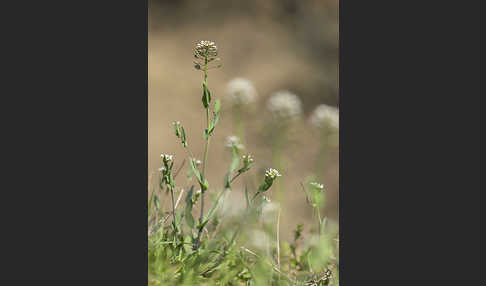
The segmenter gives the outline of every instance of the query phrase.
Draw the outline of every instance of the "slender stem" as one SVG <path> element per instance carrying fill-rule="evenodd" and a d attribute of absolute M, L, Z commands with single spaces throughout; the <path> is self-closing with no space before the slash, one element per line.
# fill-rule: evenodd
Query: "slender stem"
<path fill-rule="evenodd" d="M 239 173 L 237 174 L 230 180 L 230 184 L 240 175 L 243 173 Z"/>
<path fill-rule="evenodd" d="M 173 221 L 174 231 L 177 232 L 176 225 L 175 209 L 174 192 L 172 188 L 170 188 L 171 197 L 172 201 L 172 209 Z"/>
<path fill-rule="evenodd" d="M 206 140 L 205 150 L 204 154 L 202 170 L 202 177 L 204 181 L 206 178 L 206 172 L 205 174 L 207 160 L 210 141 L 210 136 L 208 136 Z M 201 195 L 201 205 L 199 223 L 202 224 L 203 220 L 204 213 L 205 199 L 205 191 L 203 191 Z M 208 59 L 206 55 L 205 59 L 204 70 L 204 85 L 207 85 L 207 71 Z M 209 133 L 210 125 L 210 117 L 209 106 L 205 108 L 206 110 L 207 126 L 207 130 Z M 199 231 L 197 239 L 196 249 L 199 247 L 202 230 L 202 227 Z"/>

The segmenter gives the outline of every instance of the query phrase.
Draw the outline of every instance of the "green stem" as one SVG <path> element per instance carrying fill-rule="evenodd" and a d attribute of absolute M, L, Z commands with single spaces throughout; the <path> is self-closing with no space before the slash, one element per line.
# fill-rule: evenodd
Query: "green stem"
<path fill-rule="evenodd" d="M 175 211 L 175 207 L 174 194 L 173 194 L 174 192 L 172 188 L 169 188 L 170 190 L 172 202 L 172 208 L 173 222 L 174 232 L 177 233 L 176 222 Z"/>
<path fill-rule="evenodd" d="M 202 176 L 203 180 L 206 180 L 206 172 L 205 174 L 207 160 L 210 141 L 210 136 L 208 136 L 206 142 L 205 150 L 204 154 L 202 170 Z M 199 221 L 201 225 L 203 221 L 204 212 L 205 200 L 205 191 L 202 191 L 201 198 L 201 205 Z M 204 70 L 204 80 L 203 84 L 207 86 L 207 68 L 208 60 L 206 55 L 205 59 Z M 210 118 L 209 105 L 207 108 L 206 106 L 207 129 L 209 132 L 210 126 Z M 202 231 L 202 229 L 200 229 L 197 239 L 197 248 L 199 247 L 200 243 L 200 239 Z"/>

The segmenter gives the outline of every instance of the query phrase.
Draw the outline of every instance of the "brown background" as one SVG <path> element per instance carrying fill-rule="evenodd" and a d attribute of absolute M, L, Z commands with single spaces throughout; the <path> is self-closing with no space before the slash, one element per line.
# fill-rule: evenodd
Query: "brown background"
<path fill-rule="evenodd" d="M 190 148 L 196 157 L 202 159 L 204 144 L 202 133 L 205 127 L 205 115 L 201 102 L 201 89 L 202 73 L 193 68 L 193 48 L 198 40 L 211 40 L 217 44 L 223 68 L 209 71 L 208 84 L 214 97 L 224 99 L 225 84 L 234 77 L 245 77 L 253 82 L 259 94 L 259 101 L 252 105 L 246 120 L 246 148 L 255 157 L 256 165 L 248 174 L 248 180 L 262 174 L 262 168 L 271 167 L 271 148 L 264 134 L 269 115 L 265 108 L 266 101 L 273 92 L 284 89 L 290 90 L 299 96 L 303 103 L 304 114 L 301 120 L 295 123 L 291 131 L 291 139 L 285 148 L 289 168 L 283 172 L 284 179 L 285 206 L 281 219 L 282 234 L 288 238 L 297 223 L 304 223 L 307 229 L 312 214 L 299 183 L 314 170 L 320 143 L 318 134 L 307 121 L 310 114 L 318 103 L 338 106 L 338 0 L 306 1 L 235 1 L 223 0 L 201 1 L 161 1 L 149 0 L 149 96 L 148 117 L 149 135 L 148 162 L 150 185 L 154 185 L 153 175 L 161 165 L 160 153 L 174 154 L 177 166 L 187 156 L 173 134 L 172 123 L 176 119 L 182 122 L 188 134 Z M 223 101 L 222 117 L 211 142 L 208 165 L 208 179 L 214 192 L 222 188 L 224 175 L 229 165 L 230 155 L 224 147 L 224 138 L 234 133 L 229 102 Z M 330 163 L 323 174 L 327 197 L 327 207 L 322 211 L 333 220 L 337 220 L 338 176 L 338 150 L 333 148 Z M 235 184 L 229 205 L 244 206 L 242 180 Z M 178 182 L 184 182 L 182 174 Z"/>

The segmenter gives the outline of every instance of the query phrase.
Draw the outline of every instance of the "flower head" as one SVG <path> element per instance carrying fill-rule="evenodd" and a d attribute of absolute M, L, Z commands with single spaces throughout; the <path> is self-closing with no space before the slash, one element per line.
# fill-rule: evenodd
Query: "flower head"
<path fill-rule="evenodd" d="M 272 181 L 276 179 L 276 178 L 281 176 L 281 175 L 278 171 L 278 170 L 271 168 L 270 168 L 265 171 L 265 176 L 266 180 L 267 178 L 272 180 Z"/>
<path fill-rule="evenodd" d="M 327 127 L 333 130 L 339 130 L 339 111 L 337 108 L 333 107 L 324 104 L 320 104 L 322 105 L 317 106 L 310 118 L 311 124 L 318 128 L 323 128 Z"/>
<path fill-rule="evenodd" d="M 203 59 L 207 58 L 210 59 L 214 58 L 218 55 L 218 51 L 217 47 L 215 43 L 211 41 L 200 41 L 200 42 L 196 44 L 195 52 L 194 56 L 198 59 Z"/>
<path fill-rule="evenodd" d="M 239 150 L 244 148 L 244 145 L 241 144 L 240 139 L 236 136 L 227 136 L 226 139 L 225 146 L 229 148 L 233 148 L 234 147 L 238 149 Z"/>
<path fill-rule="evenodd" d="M 163 154 L 161 154 L 161 157 L 164 163 L 169 163 L 167 162 L 173 161 L 173 155 Z"/>
<path fill-rule="evenodd" d="M 319 190 L 323 190 L 324 188 L 323 184 L 320 184 L 316 182 L 311 182 L 310 185 L 315 188 Z"/>
<path fill-rule="evenodd" d="M 244 162 L 253 163 L 254 161 L 253 157 L 251 157 L 253 156 L 249 154 L 247 155 L 243 155 L 242 158 Z"/>
<path fill-rule="evenodd" d="M 299 97 L 292 93 L 284 90 L 285 91 L 279 91 L 273 94 L 270 98 L 267 103 L 267 107 L 271 112 L 275 119 L 295 119 L 301 115 L 302 111 L 302 105 Z"/>
<path fill-rule="evenodd" d="M 253 157 L 252 156 L 248 154 L 249 155 L 244 155 L 242 156 L 243 166 L 238 172 L 241 173 L 248 171 L 252 165 L 254 161 Z"/>
<path fill-rule="evenodd" d="M 226 89 L 226 93 L 228 97 L 230 97 L 234 104 L 241 105 L 246 105 L 256 100 L 257 94 L 256 90 L 253 85 L 249 80 L 242 78 L 235 78 L 228 83 Z"/>

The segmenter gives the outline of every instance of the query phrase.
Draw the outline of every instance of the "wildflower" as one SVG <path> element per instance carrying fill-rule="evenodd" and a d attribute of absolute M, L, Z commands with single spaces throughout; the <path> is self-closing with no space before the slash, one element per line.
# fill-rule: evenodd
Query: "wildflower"
<path fill-rule="evenodd" d="M 200 42 L 196 44 L 195 52 L 194 56 L 198 59 L 203 59 L 207 58 L 209 59 L 213 59 L 218 55 L 218 51 L 217 47 L 214 42 L 210 41 L 200 41 Z"/>
<path fill-rule="evenodd" d="M 250 154 L 246 155 L 244 155 L 242 156 L 243 162 L 248 163 L 253 163 L 254 161 L 254 160 Z"/>
<path fill-rule="evenodd" d="M 295 119 L 301 115 L 302 111 L 302 105 L 299 97 L 292 93 L 284 90 L 285 91 L 279 91 L 273 94 L 270 98 L 267 103 L 267 107 L 271 112 L 275 119 L 280 119 L 284 119 L 282 120 L 289 119 L 290 120 Z"/>
<path fill-rule="evenodd" d="M 246 155 L 244 155 L 242 156 L 243 166 L 238 172 L 241 173 L 245 172 L 249 170 L 254 161 L 254 160 L 250 154 Z"/>
<path fill-rule="evenodd" d="M 281 175 L 278 171 L 278 170 L 271 168 L 270 168 L 265 171 L 265 177 L 266 181 L 268 179 L 273 181 L 274 180 L 278 177 L 282 176 Z"/>
<path fill-rule="evenodd" d="M 276 178 L 281 176 L 281 175 L 276 169 L 270 168 L 265 171 L 265 175 L 264 182 L 260 185 L 258 189 L 258 193 L 261 193 L 266 191 L 271 187 L 273 183 Z"/>
<path fill-rule="evenodd" d="M 160 172 L 163 172 L 167 169 L 164 167 L 162 167 L 158 169 Z"/>
<path fill-rule="evenodd" d="M 198 160 L 198 159 L 194 161 L 196 166 L 198 166 L 202 164 L 201 160 Z"/>
<path fill-rule="evenodd" d="M 169 163 L 167 162 L 173 161 L 173 155 L 161 154 L 161 158 L 162 158 L 164 163 Z"/>
<path fill-rule="evenodd" d="M 324 188 L 323 184 L 320 184 L 316 182 L 311 182 L 310 185 L 319 190 L 323 190 Z"/>
<path fill-rule="evenodd" d="M 176 136 L 179 138 L 181 137 L 180 121 L 174 121 L 173 123 Z"/>
<path fill-rule="evenodd" d="M 226 88 L 226 92 L 227 96 L 231 98 L 231 99 L 235 105 L 245 105 L 255 101 L 257 94 L 256 90 L 253 85 L 249 80 L 242 78 L 235 78 L 228 83 Z"/>
<path fill-rule="evenodd" d="M 339 129 L 339 111 L 337 108 L 333 107 L 324 104 L 320 104 L 322 105 L 317 106 L 310 118 L 311 124 L 318 128 L 322 128 L 327 127 L 334 131 Z"/>
<path fill-rule="evenodd" d="M 240 141 L 239 137 L 235 136 L 227 136 L 226 139 L 225 146 L 229 148 L 233 148 L 234 147 L 239 150 L 242 149 L 244 149 L 244 145 L 241 144 Z"/>

